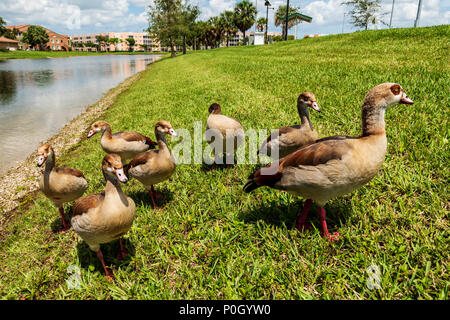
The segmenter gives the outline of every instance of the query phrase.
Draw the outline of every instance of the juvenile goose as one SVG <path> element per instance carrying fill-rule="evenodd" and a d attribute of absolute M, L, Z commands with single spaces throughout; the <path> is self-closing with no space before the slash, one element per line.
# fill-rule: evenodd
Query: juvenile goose
<path fill-rule="evenodd" d="M 213 164 L 213 168 L 218 161 L 221 154 L 225 153 L 229 154 L 229 159 L 227 156 L 227 164 L 231 164 L 237 149 L 244 140 L 244 133 L 242 125 L 238 120 L 226 116 L 222 114 L 221 106 L 217 103 L 213 103 L 209 108 L 209 112 L 210 114 L 207 120 L 207 126 L 205 135 L 208 143 L 214 148 L 218 148 L 219 150 L 214 149 L 217 153 L 215 151 L 215 160 Z M 227 145 L 233 146 L 233 150 L 228 150 Z M 220 152 L 220 148 L 222 148 L 222 152 Z"/>
<path fill-rule="evenodd" d="M 166 180 L 174 173 L 176 166 L 175 160 L 170 150 L 167 145 L 166 139 L 166 135 L 177 136 L 176 133 L 169 122 L 164 120 L 158 122 L 155 127 L 155 134 L 159 148 L 158 150 L 151 150 L 137 155 L 125 168 L 125 172 L 128 177 L 133 177 L 142 183 L 150 195 L 154 209 L 156 205 L 154 197 L 162 196 L 154 191 L 154 185 Z"/>
<path fill-rule="evenodd" d="M 93 123 L 87 137 L 90 138 L 98 132 L 102 132 L 101 143 L 103 150 L 107 153 L 113 153 L 118 154 L 121 158 L 123 163 L 137 155 L 150 149 L 154 149 L 156 145 L 151 139 L 136 132 L 119 132 L 112 134 L 111 126 L 106 122 L 102 121 L 98 121 Z"/>
<path fill-rule="evenodd" d="M 304 92 L 299 95 L 297 102 L 297 110 L 301 120 L 301 125 L 285 126 L 275 131 L 275 138 L 272 140 L 270 135 L 259 150 L 257 154 L 264 154 L 272 157 L 272 159 L 277 160 L 282 158 L 302 147 L 314 142 L 314 141 L 318 139 L 318 133 L 313 128 L 311 121 L 310 121 L 308 109 L 309 107 L 320 112 L 320 109 L 317 104 L 315 95 L 310 92 Z M 276 155 L 275 148 L 279 149 L 278 158 Z"/>
<path fill-rule="evenodd" d="M 62 168 L 55 167 L 55 154 L 53 149 L 49 144 L 44 144 L 37 149 L 38 155 L 38 162 L 37 164 L 40 168 L 45 162 L 45 167 L 41 174 L 39 183 L 40 191 L 53 202 L 56 207 L 58 207 L 61 215 L 63 226 L 63 231 L 67 230 L 71 227 L 65 221 L 63 204 L 67 202 L 71 202 L 81 197 L 88 187 L 88 183 L 80 170 L 66 167 Z"/>
<path fill-rule="evenodd" d="M 118 259 L 123 259 L 127 252 L 122 246 L 121 237 L 129 231 L 135 217 L 135 205 L 134 201 L 123 193 L 120 182 L 126 183 L 128 180 L 124 172 L 121 160 L 119 156 L 115 154 L 109 154 L 104 157 L 102 164 L 102 169 L 106 184 L 105 191 L 99 194 L 90 194 L 76 201 L 73 208 L 73 213 L 71 221 L 73 229 L 88 245 L 92 251 L 96 252 L 108 278 L 112 278 L 112 275 L 105 265 L 103 255 L 100 249 L 100 244 L 107 243 L 119 238 L 120 250 L 118 254 Z"/>
<path fill-rule="evenodd" d="M 262 186 L 267 186 L 285 191 L 308 199 L 297 222 L 297 227 L 301 232 L 305 226 L 305 222 L 312 200 L 318 205 L 318 214 L 322 229 L 322 234 L 330 240 L 335 240 L 338 235 L 330 236 L 327 229 L 326 214 L 324 206 L 329 199 L 349 193 L 370 181 L 377 173 L 382 166 L 387 148 L 384 116 L 387 108 L 396 104 L 413 104 L 412 100 L 408 98 L 400 84 L 390 83 L 383 83 L 370 90 L 365 97 L 362 108 L 362 133 L 359 137 L 337 136 L 327 137 L 301 149 L 274 163 L 275 169 L 269 173 L 260 170 L 272 170 L 267 167 L 259 170 L 252 174 L 243 190 L 248 193 Z"/>

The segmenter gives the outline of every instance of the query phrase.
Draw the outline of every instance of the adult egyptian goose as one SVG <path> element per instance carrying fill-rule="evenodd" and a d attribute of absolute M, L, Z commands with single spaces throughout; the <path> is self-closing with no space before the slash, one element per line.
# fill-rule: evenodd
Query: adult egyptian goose
<path fill-rule="evenodd" d="M 103 150 L 107 153 L 114 153 L 119 155 L 124 163 L 137 155 L 150 149 L 154 149 L 156 145 L 151 139 L 136 132 L 119 132 L 112 134 L 111 126 L 106 121 L 98 121 L 93 123 L 87 137 L 90 138 L 98 132 L 102 132 L 101 143 Z"/>
<path fill-rule="evenodd" d="M 100 249 L 100 245 L 118 239 L 120 247 L 118 259 L 123 259 L 127 252 L 124 248 L 121 241 L 121 237 L 129 231 L 135 217 L 135 203 L 131 198 L 126 196 L 122 190 L 120 183 L 125 183 L 129 180 L 124 173 L 123 166 L 119 155 L 113 154 L 108 154 L 103 158 L 102 165 L 103 174 L 106 181 L 106 186 L 104 192 L 97 194 L 91 194 L 81 198 L 75 202 L 71 221 L 73 229 L 88 245 L 92 251 L 96 252 L 108 278 L 112 278 L 112 275 L 105 265 L 103 255 Z"/>
<path fill-rule="evenodd" d="M 171 124 L 167 121 L 162 120 L 157 123 L 155 127 L 155 134 L 159 148 L 156 150 L 151 150 L 136 156 L 125 168 L 125 172 L 128 177 L 133 177 L 142 183 L 148 191 L 152 201 L 153 207 L 156 208 L 155 197 L 161 195 L 155 192 L 154 185 L 166 180 L 174 173 L 176 166 L 175 160 L 167 144 L 166 139 L 167 134 L 173 136 L 177 136 Z"/>
<path fill-rule="evenodd" d="M 215 159 L 213 163 L 213 168 L 216 163 L 221 163 L 222 159 L 218 157 L 225 153 L 227 156 L 226 162 L 229 166 L 233 161 L 235 152 L 240 145 L 244 140 L 244 133 L 242 125 L 238 120 L 226 116 L 222 114 L 221 106 L 217 103 L 213 103 L 209 108 L 209 112 L 210 114 L 207 120 L 207 126 L 205 134 L 206 140 L 212 147 L 214 149 Z"/>
<path fill-rule="evenodd" d="M 408 98 L 400 84 L 390 83 L 384 83 L 375 87 L 368 92 L 364 100 L 362 108 L 362 133 L 359 137 L 335 136 L 320 139 L 315 143 L 300 149 L 280 160 L 273 163 L 271 167 L 265 167 L 252 174 L 243 190 L 248 193 L 262 186 L 267 186 L 285 191 L 308 199 L 297 222 L 297 227 L 301 232 L 305 226 L 305 222 L 312 200 L 319 206 L 318 213 L 322 228 L 322 234 L 330 240 L 335 240 L 338 235 L 330 236 L 327 229 L 326 214 L 324 206 L 329 199 L 349 193 L 367 183 L 375 176 L 382 166 L 387 148 L 384 116 L 387 108 L 396 104 L 413 104 L 412 100 Z"/>
<path fill-rule="evenodd" d="M 65 221 L 63 204 L 69 202 L 73 201 L 81 197 L 88 187 L 88 183 L 81 171 L 76 169 L 66 167 L 62 168 L 55 167 L 55 154 L 53 149 L 49 144 L 44 144 L 37 149 L 38 157 L 38 162 L 37 164 L 40 168 L 45 162 L 45 167 L 41 174 L 39 184 L 40 190 L 46 197 L 50 199 L 59 210 L 62 219 L 63 227 L 63 231 L 67 230 L 71 227 Z"/>
<path fill-rule="evenodd" d="M 301 121 L 301 125 L 285 126 L 274 131 L 266 140 L 262 145 L 258 152 L 260 154 L 271 156 L 272 159 L 277 160 L 282 158 L 302 147 L 303 147 L 314 142 L 318 139 L 318 133 L 314 130 L 311 122 L 309 116 L 308 108 L 312 108 L 312 109 L 320 112 L 320 109 L 317 104 L 315 95 L 310 92 L 304 92 L 299 95 L 297 102 L 297 108 Z M 278 157 L 276 150 L 278 147 Z M 271 136 L 275 137 L 273 140 Z"/>

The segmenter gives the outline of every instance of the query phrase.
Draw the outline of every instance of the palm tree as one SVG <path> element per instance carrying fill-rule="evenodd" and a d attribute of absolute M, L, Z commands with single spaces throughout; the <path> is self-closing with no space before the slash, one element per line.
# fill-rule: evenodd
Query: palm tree
<path fill-rule="evenodd" d="M 284 5 L 279 7 L 277 11 L 275 12 L 274 21 L 276 27 L 280 26 L 280 23 L 282 26 L 282 39 L 285 39 L 285 21 L 284 21 L 280 19 L 285 19 L 287 6 L 285 5 Z M 300 8 L 296 7 L 289 6 L 289 15 L 299 12 Z M 298 21 L 295 19 L 291 19 L 288 23 L 288 29 L 289 29 L 295 25 Z"/>
<path fill-rule="evenodd" d="M 229 47 L 229 43 L 230 39 L 231 36 L 236 34 L 238 30 L 237 29 L 235 25 L 234 16 L 234 15 L 233 11 L 224 11 L 220 16 L 220 18 L 224 27 L 226 34 L 227 47 Z"/>
<path fill-rule="evenodd" d="M 259 18 L 256 22 L 256 29 L 261 32 L 263 32 L 266 26 L 267 20 L 266 18 Z"/>
<path fill-rule="evenodd" d="M 200 14 L 200 10 L 198 6 L 193 6 L 189 4 L 184 4 L 182 8 L 183 23 L 181 29 L 182 46 L 183 54 L 186 54 L 187 50 L 187 45 L 194 36 L 195 30 L 194 24 L 195 26 L 196 21 Z"/>
<path fill-rule="evenodd" d="M 211 33 L 212 31 L 212 36 L 214 40 L 214 47 L 219 47 L 225 34 L 226 30 L 224 22 L 219 15 L 219 17 L 215 16 L 217 17 L 211 17 L 209 20 L 212 26 Z"/>
<path fill-rule="evenodd" d="M 204 46 L 206 50 L 209 44 L 209 31 L 212 26 L 208 21 L 199 21 L 195 23 L 195 35 L 196 39 L 193 41 L 198 42 L 198 46 L 201 50 L 202 46 Z"/>
<path fill-rule="evenodd" d="M 98 35 L 96 36 L 96 40 L 99 45 L 98 47 L 97 45 L 97 49 L 103 51 L 104 48 L 106 52 L 106 43 L 107 43 L 109 38 L 108 36 Z"/>
<path fill-rule="evenodd" d="M 84 47 L 90 48 L 92 50 L 93 47 L 94 49 L 95 45 L 92 41 L 88 41 L 84 43 Z M 89 49 L 88 51 L 90 51 Z"/>
<path fill-rule="evenodd" d="M 134 51 L 134 47 L 135 43 L 136 42 L 134 38 L 127 38 L 125 39 L 128 44 L 129 48 L 129 52 L 133 52 Z"/>
<path fill-rule="evenodd" d="M 110 38 L 106 41 L 110 44 L 114 45 L 115 49 L 116 52 L 117 50 L 117 45 L 120 41 L 120 39 L 118 38 Z"/>
<path fill-rule="evenodd" d="M 234 10 L 234 18 L 236 27 L 243 33 L 244 41 L 245 44 L 245 32 L 252 27 L 255 22 L 257 11 L 256 7 L 252 3 L 247 0 L 243 0 L 243 1 L 237 4 Z"/>

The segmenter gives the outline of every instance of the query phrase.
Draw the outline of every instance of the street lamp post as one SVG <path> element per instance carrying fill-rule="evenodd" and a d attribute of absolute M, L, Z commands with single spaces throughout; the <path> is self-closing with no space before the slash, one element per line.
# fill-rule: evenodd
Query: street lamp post
<path fill-rule="evenodd" d="M 414 23 L 414 27 L 417 27 L 418 25 L 421 13 L 422 4 L 422 0 L 419 0 L 418 9 L 416 19 Z"/>
<path fill-rule="evenodd" d="M 390 20 L 389 27 L 390 28 L 392 27 L 392 23 L 393 15 L 395 0 L 393 0 L 392 5 Z"/>
<path fill-rule="evenodd" d="M 285 25 L 285 41 L 289 40 L 288 39 L 288 24 L 289 8 L 289 0 L 287 0 L 286 16 Z"/>
<path fill-rule="evenodd" d="M 258 0 L 255 0 L 256 15 L 257 20 L 258 18 Z M 257 25 L 255 22 L 255 33 L 257 30 Z"/>
<path fill-rule="evenodd" d="M 265 2 L 266 9 L 267 7 L 266 14 L 266 23 L 265 34 L 265 38 L 268 45 L 268 17 L 269 7 L 271 6 L 271 3 L 267 0 Z M 272 9 L 274 8 L 269 8 L 271 9 Z"/>

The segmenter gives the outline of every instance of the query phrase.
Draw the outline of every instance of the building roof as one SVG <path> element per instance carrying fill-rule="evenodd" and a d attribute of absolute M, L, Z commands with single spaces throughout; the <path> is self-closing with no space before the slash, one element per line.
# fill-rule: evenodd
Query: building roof
<path fill-rule="evenodd" d="M 4 37 L 0 37 L 0 42 L 16 43 L 19 43 L 19 41 L 10 39 Z"/>
<path fill-rule="evenodd" d="M 19 43 L 19 41 L 10 39 L 5 37 L 0 36 L 0 42 L 5 43 Z"/>
<path fill-rule="evenodd" d="M 14 28 L 20 31 L 20 32 L 24 32 L 31 26 L 28 24 L 24 24 L 26 25 L 18 25 L 4 26 L 8 29 L 13 30 Z"/>
<path fill-rule="evenodd" d="M 21 32 L 26 32 L 31 25 L 30 24 L 26 24 L 24 25 L 18 25 L 4 26 L 8 29 L 13 30 L 14 28 L 20 31 Z M 69 38 L 69 37 L 70 36 L 66 35 L 59 34 L 51 30 L 44 27 L 43 27 L 47 32 L 49 35 L 49 36 L 53 35 Z"/>
<path fill-rule="evenodd" d="M 309 16 L 299 13 L 293 13 L 288 16 L 288 20 L 295 19 L 299 19 L 297 20 L 304 21 L 310 23 L 311 23 L 313 18 Z M 286 19 L 285 15 L 284 17 L 280 18 L 281 21 L 287 20 Z"/>

